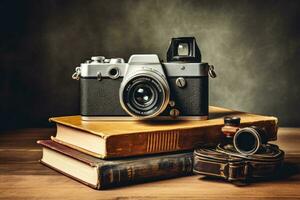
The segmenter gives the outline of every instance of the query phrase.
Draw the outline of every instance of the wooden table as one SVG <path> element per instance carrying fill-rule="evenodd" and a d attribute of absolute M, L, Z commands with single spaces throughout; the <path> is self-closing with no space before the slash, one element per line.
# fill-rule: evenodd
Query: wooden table
<path fill-rule="evenodd" d="M 268 199 L 272 198 L 281 199 L 300 199 L 300 128 L 280 128 L 277 142 L 286 153 L 286 160 L 282 172 L 282 177 L 263 182 L 258 182 L 245 186 L 235 186 L 226 182 L 218 180 L 207 179 L 201 176 L 193 176 L 134 185 L 102 191 L 96 191 L 56 172 L 38 163 L 38 161 L 41 157 L 41 148 L 36 144 L 36 140 L 41 139 L 48 139 L 50 135 L 55 135 L 55 129 L 30 129 L 1 133 L 0 142 L 0 199 L 182 199 L 186 198 L 195 199 L 222 199 L 226 198 L 235 199 Z"/>

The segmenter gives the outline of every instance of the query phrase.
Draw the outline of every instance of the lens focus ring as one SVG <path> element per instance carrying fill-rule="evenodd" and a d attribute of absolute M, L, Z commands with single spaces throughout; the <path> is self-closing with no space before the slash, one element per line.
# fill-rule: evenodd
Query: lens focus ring
<path fill-rule="evenodd" d="M 144 72 L 137 73 L 133 76 L 129 77 L 124 81 L 124 79 L 122 83 L 120 89 L 120 102 L 124 110 L 129 114 L 134 117 L 139 118 L 152 118 L 158 115 L 165 109 L 168 104 L 169 100 L 170 91 L 166 80 L 163 79 L 160 75 L 156 74 L 152 71 L 148 72 L 142 71 Z"/>

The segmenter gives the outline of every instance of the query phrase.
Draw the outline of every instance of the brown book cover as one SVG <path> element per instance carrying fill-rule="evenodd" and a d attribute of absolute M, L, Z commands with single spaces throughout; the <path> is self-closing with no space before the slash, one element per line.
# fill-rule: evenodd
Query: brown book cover
<path fill-rule="evenodd" d="M 50 118 L 50 121 L 57 123 L 57 136 L 51 138 L 55 141 L 84 152 L 97 157 L 105 159 L 110 158 L 131 156 L 183 150 L 191 150 L 197 145 L 203 143 L 218 143 L 222 135 L 221 128 L 224 124 L 223 120 L 224 116 L 237 116 L 241 117 L 241 127 L 255 125 L 266 129 L 268 136 L 268 140 L 276 140 L 277 134 L 277 117 L 265 116 L 230 110 L 224 108 L 214 107 L 210 106 L 210 112 L 209 119 L 201 121 L 197 120 L 183 121 L 118 121 L 82 121 L 80 116 L 73 116 Z"/>
<path fill-rule="evenodd" d="M 193 160 L 193 152 L 187 152 L 168 154 L 162 154 L 140 157 L 124 158 L 120 160 L 104 160 L 96 158 L 50 140 L 42 140 L 37 142 L 43 146 L 43 156 L 41 160 L 41 163 L 61 173 L 96 189 L 103 189 L 123 185 L 133 184 L 134 183 L 145 182 L 182 176 L 187 176 L 192 174 Z"/>

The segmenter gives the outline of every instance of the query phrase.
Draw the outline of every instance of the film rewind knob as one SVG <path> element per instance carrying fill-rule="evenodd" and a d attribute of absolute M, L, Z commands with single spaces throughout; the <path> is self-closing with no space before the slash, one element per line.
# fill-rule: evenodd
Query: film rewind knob
<path fill-rule="evenodd" d="M 91 60 L 94 62 L 100 62 L 100 63 L 104 62 L 105 58 L 104 56 L 94 56 L 90 58 L 92 59 Z"/>

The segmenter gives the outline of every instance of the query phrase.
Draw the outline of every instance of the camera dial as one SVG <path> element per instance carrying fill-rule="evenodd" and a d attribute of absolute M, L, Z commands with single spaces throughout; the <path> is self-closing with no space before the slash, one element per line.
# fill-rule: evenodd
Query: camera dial
<path fill-rule="evenodd" d="M 124 63 L 125 63 L 124 59 L 122 58 L 111 58 L 109 62 L 111 64 Z"/>
<path fill-rule="evenodd" d="M 92 63 L 103 63 L 105 59 L 105 57 L 103 56 L 93 56 L 92 58 L 91 56 Z"/>

